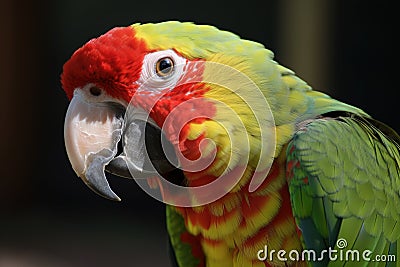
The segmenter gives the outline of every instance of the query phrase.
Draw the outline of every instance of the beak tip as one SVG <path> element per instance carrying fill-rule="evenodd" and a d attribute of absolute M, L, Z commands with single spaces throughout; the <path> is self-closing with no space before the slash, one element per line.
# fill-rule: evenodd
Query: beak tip
<path fill-rule="evenodd" d="M 113 201 L 120 202 L 121 202 L 121 198 L 117 195 L 115 193 L 111 196 L 107 196 L 108 199 Z"/>
<path fill-rule="evenodd" d="M 116 194 L 112 191 L 108 192 L 102 191 L 101 192 L 92 188 L 91 186 L 90 189 L 99 195 L 105 198 L 113 201 L 120 202 L 121 200 L 121 198 Z"/>
<path fill-rule="evenodd" d="M 118 202 L 122 201 L 121 200 L 121 198 L 109 187 L 108 182 L 106 186 L 92 183 L 83 179 L 88 187 L 94 192 L 101 196 L 102 197 L 106 198 L 106 199 Z"/>
<path fill-rule="evenodd" d="M 111 198 L 107 198 L 110 200 L 117 202 L 121 202 L 121 198 L 116 195 L 115 196 Z"/>

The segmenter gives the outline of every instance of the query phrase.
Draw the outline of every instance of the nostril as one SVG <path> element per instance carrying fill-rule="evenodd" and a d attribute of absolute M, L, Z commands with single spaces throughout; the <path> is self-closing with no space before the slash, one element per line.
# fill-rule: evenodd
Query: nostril
<path fill-rule="evenodd" d="M 100 96 L 102 94 L 102 90 L 99 88 L 94 86 L 89 89 L 90 93 L 94 96 Z"/>

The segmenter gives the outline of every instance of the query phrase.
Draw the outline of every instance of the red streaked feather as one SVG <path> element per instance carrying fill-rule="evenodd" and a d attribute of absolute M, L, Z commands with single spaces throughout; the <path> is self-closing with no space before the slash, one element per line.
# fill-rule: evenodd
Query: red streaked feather
<path fill-rule="evenodd" d="M 291 203 L 290 198 L 290 194 L 288 189 L 288 185 L 285 183 L 283 187 L 279 190 L 279 194 L 281 195 L 282 201 L 281 206 L 279 212 L 272 222 L 270 223 L 270 227 L 274 227 L 274 225 L 279 224 L 291 217 L 292 221 L 293 219 L 293 224 L 296 225 L 292 211 Z"/>
<path fill-rule="evenodd" d="M 199 265 L 198 263 L 197 267 L 204 267 L 205 265 L 204 253 L 203 253 L 200 241 L 199 240 L 196 236 L 194 236 L 187 232 L 183 232 L 180 237 L 181 241 L 190 245 L 192 254 L 195 258 L 199 260 Z"/>
<path fill-rule="evenodd" d="M 241 208 L 242 213 L 244 218 L 252 218 L 254 215 L 262 210 L 262 206 L 263 206 L 270 200 L 271 196 L 248 196 L 248 201 L 243 201 Z"/>
<path fill-rule="evenodd" d="M 198 160 L 201 155 L 200 147 L 200 143 L 204 138 L 204 133 L 197 138 L 198 139 L 192 140 L 184 139 L 180 142 L 179 147 L 183 155 L 188 159 L 193 161 L 194 160 Z"/>

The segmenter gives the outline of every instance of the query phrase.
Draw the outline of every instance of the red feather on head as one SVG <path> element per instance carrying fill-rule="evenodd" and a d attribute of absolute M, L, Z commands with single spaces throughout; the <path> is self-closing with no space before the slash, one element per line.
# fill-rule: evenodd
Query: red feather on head
<path fill-rule="evenodd" d="M 69 99 L 72 98 L 74 89 L 85 85 L 91 83 L 106 91 L 111 96 L 129 102 L 137 87 L 135 82 L 140 76 L 143 59 L 148 50 L 147 50 L 145 41 L 134 38 L 136 33 L 132 27 L 119 27 L 111 30 L 99 37 L 91 40 L 76 51 L 68 61 L 64 64 L 63 71 L 61 78 L 62 85 Z"/>

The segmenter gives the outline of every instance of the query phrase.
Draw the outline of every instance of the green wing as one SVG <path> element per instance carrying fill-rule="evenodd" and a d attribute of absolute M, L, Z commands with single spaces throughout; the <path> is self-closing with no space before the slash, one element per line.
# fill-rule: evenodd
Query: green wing
<path fill-rule="evenodd" d="M 166 216 L 167 228 L 170 240 L 170 244 L 172 248 L 171 254 L 173 266 L 186 267 L 198 267 L 204 265 L 204 256 L 202 253 L 200 245 L 197 240 L 195 236 L 191 235 L 186 229 L 182 215 L 177 212 L 174 207 L 167 205 L 166 210 Z"/>
<path fill-rule="evenodd" d="M 400 256 L 400 248 L 397 244 L 400 237 L 400 172 L 399 137 L 392 129 L 374 120 L 353 115 L 344 117 L 317 119 L 301 127 L 287 147 L 287 173 L 293 211 L 297 224 L 302 232 L 302 240 L 306 249 L 313 249 L 320 253 L 330 247 L 337 250 L 338 260 L 329 262 L 329 257 L 325 256 L 323 261 L 314 261 L 311 266 L 396 266 L 393 256 L 386 257 L 386 262 L 375 262 L 375 255 L 395 255 L 396 259 Z M 368 249 L 372 252 L 369 262 L 362 259 L 362 252 Z M 349 252 L 346 256 L 346 250 L 358 250 L 360 261 L 355 261 L 357 255 Z M 339 239 L 344 239 L 348 244 L 343 243 L 337 244 Z M 342 260 L 340 260 L 340 249 L 342 253 Z M 346 263 L 346 257 L 350 260 Z M 347 246 L 342 249 L 343 244 Z"/>

